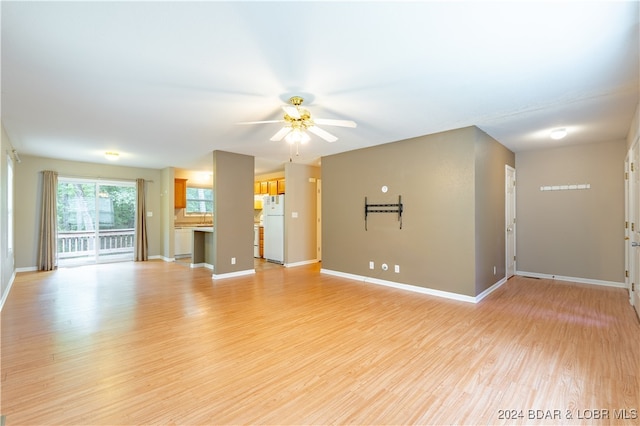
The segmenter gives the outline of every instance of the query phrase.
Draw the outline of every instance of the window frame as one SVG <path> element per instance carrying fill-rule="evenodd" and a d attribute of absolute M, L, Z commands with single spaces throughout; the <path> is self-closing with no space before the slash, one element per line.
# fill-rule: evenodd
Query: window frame
<path fill-rule="evenodd" d="M 196 185 L 191 185 L 187 184 L 186 189 L 186 206 L 184 212 L 185 216 L 201 216 L 213 213 L 213 203 L 214 199 L 213 188 L 208 186 Z M 190 189 L 201 190 L 206 191 L 210 191 L 211 195 L 211 199 L 209 201 L 206 197 L 204 198 L 189 198 Z M 190 202 L 198 202 L 200 205 L 200 209 L 196 211 L 190 209 Z M 202 209 L 203 203 L 205 208 L 204 212 Z"/>

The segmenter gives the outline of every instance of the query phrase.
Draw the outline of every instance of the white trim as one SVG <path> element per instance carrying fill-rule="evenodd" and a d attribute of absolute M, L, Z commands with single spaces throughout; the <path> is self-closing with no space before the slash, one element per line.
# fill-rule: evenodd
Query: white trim
<path fill-rule="evenodd" d="M 363 276 L 325 269 L 321 269 L 320 273 L 337 276 L 343 278 L 356 280 L 366 283 L 370 283 L 414 292 L 443 298 L 471 303 L 477 303 L 494 291 L 508 280 L 505 278 L 502 279 L 476 297 L 470 296 L 412 285 L 377 279 Z"/>
<path fill-rule="evenodd" d="M 202 267 L 213 270 L 214 268 L 215 267 L 211 264 L 204 262 L 200 263 L 195 263 L 197 264 L 191 263 L 189 264 L 190 268 L 200 268 Z"/>
<path fill-rule="evenodd" d="M 220 279 L 238 277 L 248 275 L 255 274 L 255 269 L 249 269 L 251 270 L 247 270 L 234 272 L 222 274 L 214 274 L 212 275 L 212 279 Z"/>
<path fill-rule="evenodd" d="M 520 271 L 516 271 L 516 275 L 523 276 L 527 276 L 531 277 L 562 281 L 572 282 L 586 284 L 605 286 L 610 287 L 627 288 L 624 282 L 619 282 L 600 280 L 590 279 L 586 278 L 572 277 L 557 275 L 537 273 L 532 272 Z"/>
<path fill-rule="evenodd" d="M 503 285 L 503 284 L 507 282 L 508 277 L 503 277 L 503 278 L 492 285 L 492 286 L 485 290 L 475 297 L 476 302 L 475 303 L 479 302 Z"/>
<path fill-rule="evenodd" d="M 512 171 L 514 180 L 517 181 L 516 169 L 505 163 L 505 238 L 505 274 L 509 273 L 508 266 L 510 262 L 508 258 L 509 254 L 508 246 L 509 248 L 509 237 L 507 228 L 512 225 L 513 233 L 513 254 L 514 258 L 513 260 L 514 268 L 513 272 L 516 273 L 517 269 L 517 222 L 515 222 L 516 218 L 517 200 L 517 189 L 514 181 L 513 190 L 513 205 L 514 209 L 513 213 L 514 223 L 510 224 L 506 224 L 506 220 L 509 216 L 509 211 L 510 207 L 507 203 L 508 199 L 508 188 L 509 182 L 506 180 L 510 171 Z"/>
<path fill-rule="evenodd" d="M 313 260 L 309 260 L 292 263 L 285 264 L 282 266 L 289 267 L 294 267 L 306 265 L 320 262 L 317 260 L 319 259 L 311 259 Z"/>
<path fill-rule="evenodd" d="M 14 271 L 10 279 L 7 287 L 0 301 L 0 312 L 1 312 L 7 299 L 13 284 L 16 276 L 16 272 Z"/>
<path fill-rule="evenodd" d="M 166 262 L 175 262 L 174 258 L 167 257 L 160 255 L 155 255 L 153 256 L 149 256 L 147 260 L 162 260 Z M 20 273 L 21 272 L 31 272 L 38 271 L 38 267 L 36 266 L 28 267 L 16 268 L 16 272 Z M 86 263 L 88 264 L 68 265 L 71 266 L 78 266 L 91 265 L 96 263 Z M 99 264 L 115 263 L 119 263 L 120 261 L 114 262 L 103 262 Z M 126 260 L 132 262 L 137 262 L 132 259 L 130 260 Z"/>

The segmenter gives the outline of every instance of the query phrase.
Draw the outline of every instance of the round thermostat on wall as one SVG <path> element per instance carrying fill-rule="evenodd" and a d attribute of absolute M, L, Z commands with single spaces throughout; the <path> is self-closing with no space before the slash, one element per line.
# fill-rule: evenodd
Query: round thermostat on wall
<path fill-rule="evenodd" d="M 387 193 L 388 189 L 389 188 L 385 185 L 383 186 L 382 186 L 381 190 L 383 193 Z"/>

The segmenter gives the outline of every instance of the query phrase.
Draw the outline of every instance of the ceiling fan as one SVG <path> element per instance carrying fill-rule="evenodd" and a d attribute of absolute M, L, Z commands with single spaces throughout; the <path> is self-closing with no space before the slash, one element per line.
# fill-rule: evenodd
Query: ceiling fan
<path fill-rule="evenodd" d="M 276 120 L 245 122 L 238 124 L 284 123 L 283 127 L 269 139 L 272 141 L 279 141 L 283 139 L 292 144 L 305 143 L 309 141 L 309 136 L 304 132 L 307 130 L 316 135 L 329 142 L 335 142 L 338 138 L 332 134 L 316 126 L 317 124 L 355 128 L 357 125 L 354 121 L 346 120 L 324 119 L 320 118 L 312 119 L 309 111 L 301 106 L 304 100 L 301 96 L 294 96 L 289 99 L 290 105 L 282 106 L 284 112 L 284 116 L 282 120 Z"/>

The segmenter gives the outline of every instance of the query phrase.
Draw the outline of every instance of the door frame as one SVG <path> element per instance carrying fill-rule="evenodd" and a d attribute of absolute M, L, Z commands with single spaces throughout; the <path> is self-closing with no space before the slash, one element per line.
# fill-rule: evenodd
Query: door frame
<path fill-rule="evenodd" d="M 625 208 L 625 215 L 624 238 L 625 242 L 624 246 L 625 250 L 625 286 L 628 290 L 629 294 L 629 300 L 630 304 L 634 304 L 632 288 L 632 279 L 633 272 L 631 266 L 633 263 L 631 246 L 630 242 L 631 236 L 630 226 L 632 213 L 631 213 L 630 190 L 632 176 L 630 166 L 631 162 L 632 148 L 626 154 L 624 167 L 625 175 L 624 186 Z"/>
<path fill-rule="evenodd" d="M 123 186 L 132 188 L 137 191 L 135 181 L 125 180 L 76 177 L 72 176 L 60 176 L 58 179 L 58 184 L 63 183 L 76 183 L 94 185 L 96 193 L 95 202 L 94 235 L 93 254 L 76 260 L 64 261 L 58 260 L 59 266 L 65 267 L 94 264 L 128 261 L 133 261 L 135 257 L 135 246 L 132 250 L 130 255 L 108 258 L 100 255 L 100 232 L 101 232 L 99 219 L 100 211 L 99 191 L 100 186 Z M 136 224 L 135 217 L 137 217 L 137 203 L 134 202 L 134 247 L 135 241 Z M 56 199 L 56 203 L 60 202 Z"/>
<path fill-rule="evenodd" d="M 631 243 L 640 243 L 640 178 L 638 169 L 640 165 L 640 135 L 632 144 L 625 159 L 625 284 L 629 293 L 629 301 L 636 311 L 640 315 L 640 267 L 640 247 L 633 247 Z"/>
<path fill-rule="evenodd" d="M 516 169 L 508 165 L 505 165 L 505 250 L 505 278 L 508 279 L 512 276 L 516 275 L 517 268 L 516 243 Z M 509 259 L 510 253 L 513 253 L 513 269 L 508 268 L 512 261 Z M 510 224 L 510 218 L 509 209 L 512 208 L 513 216 L 513 220 Z M 513 190 L 509 190 L 510 185 L 512 186 Z"/>
<path fill-rule="evenodd" d="M 322 257 L 322 182 L 319 177 L 316 181 L 316 243 L 316 247 L 317 261 L 321 263 Z"/>

